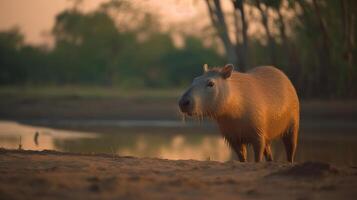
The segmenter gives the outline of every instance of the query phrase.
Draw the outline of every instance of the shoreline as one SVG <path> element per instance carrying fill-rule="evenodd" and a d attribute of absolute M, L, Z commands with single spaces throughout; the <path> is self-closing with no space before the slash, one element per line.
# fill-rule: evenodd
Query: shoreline
<path fill-rule="evenodd" d="M 203 161 L 208 160 L 228 161 L 236 158 L 234 154 L 216 129 L 202 124 L 198 127 L 175 128 L 169 127 L 125 127 L 97 126 L 82 126 L 64 127 L 42 126 L 25 125 L 20 123 L 0 120 L 0 147 L 12 149 L 16 149 L 21 145 L 23 149 L 40 151 L 45 149 L 65 152 L 84 153 L 104 153 L 142 157 L 155 157 L 169 159 L 194 159 Z M 319 131 L 301 131 L 299 138 L 299 142 L 296 157 L 296 161 L 301 162 L 312 160 L 326 162 L 339 166 L 357 165 L 356 146 L 357 137 L 354 131 L 350 132 L 339 129 L 338 132 L 320 125 Z M 286 161 L 285 149 L 281 141 L 278 139 L 273 141 L 272 148 L 275 161 Z M 252 149 L 248 147 L 248 160 L 254 160 Z"/>
<path fill-rule="evenodd" d="M 1 90 L 0 86 L 0 118 L 4 120 L 23 120 L 34 119 L 61 120 L 65 119 L 72 120 L 96 120 L 100 119 L 109 120 L 181 120 L 181 115 L 178 108 L 177 102 L 180 92 L 176 91 L 162 91 L 158 93 L 154 93 L 149 97 L 149 93 L 145 94 L 133 91 L 133 94 L 126 96 L 116 96 L 115 91 L 107 91 L 106 95 L 102 96 L 96 93 L 91 95 L 79 95 L 71 90 L 66 93 L 60 93 L 60 88 L 49 90 L 43 93 L 35 90 L 30 92 L 30 94 L 24 94 L 18 91 L 13 94 L 9 94 Z M 357 99 L 347 101 L 337 100 L 300 100 L 301 112 L 301 119 L 308 121 L 325 120 L 342 120 L 357 121 Z M 49 94 L 56 94 L 56 90 L 60 94 L 56 95 Z"/>

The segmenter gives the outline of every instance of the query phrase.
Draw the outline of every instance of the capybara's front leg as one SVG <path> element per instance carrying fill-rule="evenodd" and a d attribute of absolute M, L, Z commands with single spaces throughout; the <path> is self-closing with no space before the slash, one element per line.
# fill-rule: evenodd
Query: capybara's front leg
<path fill-rule="evenodd" d="M 247 160 L 247 154 L 246 145 L 244 144 L 240 144 L 239 143 L 238 148 L 236 152 L 241 163 L 242 162 L 246 162 Z"/>
<path fill-rule="evenodd" d="M 234 151 L 237 155 L 239 160 L 242 162 L 246 162 L 247 160 L 247 154 L 246 145 L 240 142 L 238 142 L 236 138 L 230 138 L 228 137 L 226 138 L 229 144 Z"/>
<path fill-rule="evenodd" d="M 258 138 L 256 138 L 254 142 L 253 140 L 253 146 L 255 157 L 255 162 L 259 162 L 262 161 L 264 153 L 265 148 L 266 146 L 266 142 L 264 138 L 262 137 Z"/>
<path fill-rule="evenodd" d="M 266 146 L 264 152 L 264 156 L 265 154 L 266 161 L 273 161 L 273 157 L 271 149 L 271 145 L 270 142 L 266 142 Z"/>

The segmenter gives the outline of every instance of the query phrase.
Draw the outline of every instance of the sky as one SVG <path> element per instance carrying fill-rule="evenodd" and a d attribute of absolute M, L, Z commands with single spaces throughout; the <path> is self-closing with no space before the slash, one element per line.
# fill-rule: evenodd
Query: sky
<path fill-rule="evenodd" d="M 53 41 L 50 32 L 54 24 L 56 15 L 66 9 L 73 7 L 74 0 L 0 0 L 0 31 L 7 30 L 14 27 L 18 27 L 25 37 L 25 43 L 36 45 L 51 45 Z M 175 43 L 179 43 L 180 39 L 182 40 L 184 34 L 189 35 L 195 35 L 202 38 L 209 37 L 212 33 L 207 29 L 211 24 L 204 0 L 125 0 L 131 2 L 134 7 L 139 8 L 145 11 L 151 12 L 159 16 L 160 23 L 164 31 L 171 31 Z M 265 32 L 260 22 L 260 16 L 258 11 L 253 6 L 246 6 L 247 19 L 250 21 L 249 24 L 248 35 L 257 39 L 264 43 L 265 39 Z M 80 7 L 82 11 L 87 12 L 95 9 L 101 4 L 110 0 L 82 0 Z M 226 20 L 228 24 L 234 24 L 233 17 L 233 7 L 230 0 L 222 1 L 221 2 L 226 14 Z M 229 33 L 234 42 L 236 34 L 235 29 L 229 27 Z M 272 13 L 270 23 L 276 18 L 276 14 Z M 271 29 L 272 33 L 276 34 L 278 30 L 277 28 Z M 284 12 L 284 15 L 289 16 L 289 12 Z"/>
<path fill-rule="evenodd" d="M 54 18 L 57 13 L 70 5 L 68 1 L 64 0 L 0 0 L 0 30 L 6 30 L 16 26 L 25 34 L 25 41 L 31 43 L 40 43 L 44 41 L 43 35 L 44 31 L 48 31 L 52 26 L 54 22 Z"/>
<path fill-rule="evenodd" d="M 0 0 L 0 31 L 9 29 L 17 26 L 25 36 L 25 42 L 32 44 L 42 44 L 50 41 L 49 32 L 54 24 L 55 16 L 64 9 L 69 8 L 73 6 L 73 0 Z M 140 7 L 150 9 L 154 12 L 158 12 L 167 23 L 178 23 L 183 20 L 187 20 L 197 15 L 197 9 L 193 8 L 197 4 L 195 0 L 133 0 L 133 3 Z M 84 11 L 90 11 L 98 7 L 102 3 L 108 0 L 84 0 L 80 8 Z"/>

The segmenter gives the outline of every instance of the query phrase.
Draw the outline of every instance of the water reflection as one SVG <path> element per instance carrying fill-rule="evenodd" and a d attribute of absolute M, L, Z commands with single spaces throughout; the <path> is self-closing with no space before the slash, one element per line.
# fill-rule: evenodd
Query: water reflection
<path fill-rule="evenodd" d="M 68 152 L 101 153 L 117 154 L 122 156 L 129 155 L 139 157 L 154 157 L 170 159 L 185 159 L 225 161 L 236 158 L 231 151 L 216 129 L 211 128 L 205 129 L 202 127 L 193 129 L 182 127 L 126 127 L 122 128 L 118 127 L 110 128 L 106 126 L 84 128 L 80 128 L 81 131 L 73 131 L 25 125 L 14 122 L 4 121 L 0 121 L 0 147 L 12 149 L 17 149 L 21 143 L 22 149 L 39 150 L 49 149 Z M 331 162 L 337 164 L 342 164 L 357 165 L 357 137 L 356 132 L 335 132 L 331 133 L 311 132 L 305 130 L 300 133 L 300 138 L 296 160 L 298 161 L 317 160 Z M 278 161 L 285 161 L 285 152 L 281 141 L 276 141 L 273 145 L 273 149 L 274 159 Z M 248 160 L 253 161 L 253 153 L 250 147 L 248 150 Z"/>
<path fill-rule="evenodd" d="M 157 157 L 173 159 L 184 159 L 207 160 L 213 160 L 224 161 L 229 160 L 231 156 L 231 152 L 222 138 L 213 136 L 208 136 L 202 137 L 201 141 L 197 142 L 198 143 L 191 142 L 189 137 L 182 135 L 176 135 L 169 138 L 168 137 L 168 141 L 162 144 L 154 146 L 154 149 L 149 145 L 155 145 L 144 138 L 146 137 L 139 137 L 135 144 L 130 148 L 119 148 L 118 153 L 121 155 L 131 155 L 135 156 L 144 157 L 155 155 Z"/>
<path fill-rule="evenodd" d="M 90 133 L 85 133 L 81 132 L 60 130 L 40 127 L 29 126 L 20 124 L 15 122 L 5 121 L 0 121 L 0 146 L 4 148 L 14 149 L 20 146 L 25 149 L 32 150 L 41 150 L 50 149 L 57 150 L 55 143 L 56 140 L 76 140 L 86 138 L 96 138 L 98 134 Z"/>
<path fill-rule="evenodd" d="M 141 157 L 154 157 L 170 159 L 181 159 L 210 160 L 225 161 L 231 159 L 231 152 L 222 138 L 218 135 L 212 135 L 196 134 L 190 135 L 177 133 L 173 134 L 158 132 L 154 130 L 143 132 L 143 130 L 137 129 L 124 131 L 120 129 L 119 133 L 97 133 L 73 131 L 69 131 L 32 126 L 25 125 L 14 122 L 2 121 L 0 124 L 0 147 L 12 149 L 17 149 L 21 143 L 23 149 L 32 150 L 40 150 L 49 149 L 61 151 L 90 153 L 94 152 L 99 153 L 112 153 L 121 155 L 125 155 Z M 36 138 L 37 136 L 38 145 L 36 145 Z"/>

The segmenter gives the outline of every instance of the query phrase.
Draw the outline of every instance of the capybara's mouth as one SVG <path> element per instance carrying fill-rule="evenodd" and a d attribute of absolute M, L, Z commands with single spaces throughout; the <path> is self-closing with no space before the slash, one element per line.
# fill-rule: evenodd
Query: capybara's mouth
<path fill-rule="evenodd" d="M 180 111 L 185 115 L 191 117 L 198 116 L 199 114 L 197 112 L 191 111 Z"/>
<path fill-rule="evenodd" d="M 190 117 L 194 115 L 194 112 L 191 111 L 187 109 L 184 109 L 180 108 L 181 115 L 182 114 L 187 116 L 191 116 Z"/>
<path fill-rule="evenodd" d="M 181 109 L 181 113 L 184 115 L 193 116 L 193 113 L 188 111 L 182 111 Z"/>

